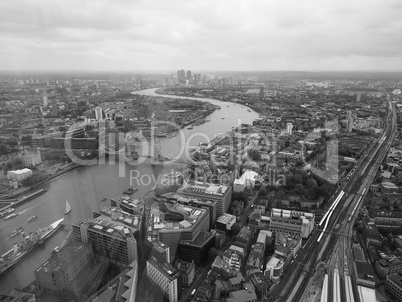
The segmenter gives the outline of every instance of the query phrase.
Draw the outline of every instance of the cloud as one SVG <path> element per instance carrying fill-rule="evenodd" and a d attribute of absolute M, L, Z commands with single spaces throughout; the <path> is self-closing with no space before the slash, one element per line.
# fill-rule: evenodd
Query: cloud
<path fill-rule="evenodd" d="M 30 1 L 14 0 L 0 2 L 0 65 L 2 69 L 93 69 L 134 70 L 138 69 L 161 70 L 174 70 L 184 68 L 199 70 L 311 70 L 344 68 L 349 70 L 370 69 L 394 69 L 402 63 L 402 41 L 399 37 L 402 27 L 401 15 L 402 7 L 399 0 L 375 1 L 365 0 L 345 1 L 324 0 L 320 1 L 307 0 L 245 1 L 234 0 L 210 1 L 160 0 L 126 1 L 44 0 Z"/>

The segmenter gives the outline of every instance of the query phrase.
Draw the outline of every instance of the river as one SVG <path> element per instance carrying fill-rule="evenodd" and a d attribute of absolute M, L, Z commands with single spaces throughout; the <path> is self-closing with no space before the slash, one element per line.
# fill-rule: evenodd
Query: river
<path fill-rule="evenodd" d="M 49 182 L 42 187 L 48 190 L 46 193 L 16 208 L 17 217 L 6 221 L 0 220 L 0 255 L 12 248 L 14 242 L 19 242 L 22 238 L 21 234 L 11 239 L 9 235 L 20 226 L 24 226 L 26 234 L 48 225 L 64 216 L 66 224 L 70 224 L 92 216 L 92 211 L 106 204 L 98 202 L 104 197 L 108 198 L 122 195 L 123 191 L 131 185 L 138 186 L 134 177 L 144 180 L 133 197 L 139 197 L 154 188 L 158 176 L 174 170 L 183 170 L 185 166 L 178 163 L 157 166 L 153 166 L 146 162 L 140 165 L 132 165 L 120 164 L 110 158 L 101 164 L 80 167 Z M 184 142 L 191 146 L 206 141 L 205 137 L 213 138 L 215 134 L 229 131 L 240 123 L 250 123 L 258 117 L 257 113 L 242 105 L 204 98 L 192 98 L 163 95 L 167 98 L 184 98 L 205 101 L 222 107 L 208 116 L 209 122 L 189 129 L 185 128 L 180 131 L 183 133 L 171 138 L 160 138 L 161 153 L 168 158 L 178 157 L 185 158 L 185 152 L 181 154 L 180 149 Z M 61 243 L 68 233 L 67 229 L 60 229 L 42 245 L 38 247 L 0 277 L 0 293 L 6 293 L 15 288 L 21 289 L 34 280 L 34 271 L 49 258 L 52 250 Z M 151 96 L 161 96 L 155 93 L 155 89 L 145 89 L 133 93 Z M 68 215 L 64 215 L 66 198 L 69 202 L 72 209 Z M 38 220 L 27 224 L 27 217 L 37 214 Z M 110 199 L 105 203 L 110 206 Z"/>

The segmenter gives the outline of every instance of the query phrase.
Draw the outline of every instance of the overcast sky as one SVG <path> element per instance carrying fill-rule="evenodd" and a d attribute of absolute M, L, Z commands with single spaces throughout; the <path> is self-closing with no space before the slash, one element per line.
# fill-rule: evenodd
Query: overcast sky
<path fill-rule="evenodd" d="M 210 70 L 378 70 L 402 70 L 402 0 L 373 1 L 369 0 L 279 0 L 243 1 L 140 0 L 87 1 L 83 0 L 6 0 L 0 2 L 0 70 L 165 70 L 190 69 L 195 71 Z"/>

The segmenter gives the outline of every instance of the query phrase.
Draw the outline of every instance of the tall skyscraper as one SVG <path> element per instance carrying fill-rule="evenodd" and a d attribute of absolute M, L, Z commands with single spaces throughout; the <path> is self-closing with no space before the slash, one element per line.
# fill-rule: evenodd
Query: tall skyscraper
<path fill-rule="evenodd" d="M 354 118 L 350 117 L 349 118 L 347 121 L 347 132 L 352 132 L 353 128 L 353 119 Z"/>
<path fill-rule="evenodd" d="M 48 97 L 46 92 L 44 92 L 43 97 L 43 106 L 48 106 Z"/>
<path fill-rule="evenodd" d="M 288 122 L 286 125 L 286 133 L 290 135 L 292 134 L 292 130 L 293 126 L 292 123 Z"/>
<path fill-rule="evenodd" d="M 102 121 L 103 119 L 103 111 L 101 107 L 95 107 L 95 117 L 97 121 Z"/>
<path fill-rule="evenodd" d="M 346 112 L 346 120 L 350 120 L 348 119 L 352 117 L 352 112 L 350 110 Z"/>
<path fill-rule="evenodd" d="M 188 70 L 187 73 L 187 79 L 190 84 L 192 81 L 192 75 L 191 70 Z"/>
<path fill-rule="evenodd" d="M 360 102 L 361 98 L 361 92 L 357 92 L 356 97 L 356 102 Z"/>
<path fill-rule="evenodd" d="M 57 116 L 58 114 L 58 109 L 57 102 L 55 99 L 52 103 L 52 116 Z"/>
<path fill-rule="evenodd" d="M 186 82 L 185 74 L 185 70 L 178 70 L 177 73 L 178 83 L 181 84 L 185 84 Z"/>
<path fill-rule="evenodd" d="M 264 98 L 265 93 L 264 92 L 264 88 L 262 85 L 260 88 L 260 98 Z"/>

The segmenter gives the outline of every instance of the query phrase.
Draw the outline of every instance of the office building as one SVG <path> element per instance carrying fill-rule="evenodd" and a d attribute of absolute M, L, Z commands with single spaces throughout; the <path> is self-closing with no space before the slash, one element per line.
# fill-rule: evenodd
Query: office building
<path fill-rule="evenodd" d="M 347 132 L 350 132 L 348 133 L 352 132 L 353 128 L 353 117 L 349 117 L 349 119 L 347 119 Z"/>
<path fill-rule="evenodd" d="M 376 226 L 374 222 L 369 222 L 365 220 L 362 220 L 362 235 L 363 241 L 366 247 L 370 244 L 380 246 L 382 242 L 382 236 L 379 231 L 377 226 Z"/>
<path fill-rule="evenodd" d="M 35 280 L 38 287 L 44 294 L 62 298 L 74 298 L 79 299 L 92 284 L 94 280 L 95 274 L 100 268 L 100 264 L 95 263 L 94 255 L 90 244 L 85 244 L 77 241 L 73 241 L 61 249 L 35 271 Z"/>
<path fill-rule="evenodd" d="M 227 232 L 230 232 L 237 219 L 236 216 L 226 213 L 222 214 L 217 220 L 216 225 L 216 229 Z"/>
<path fill-rule="evenodd" d="M 192 283 L 194 279 L 195 273 L 195 266 L 194 261 L 191 262 L 187 262 L 180 259 L 177 259 L 174 264 L 174 268 L 181 274 L 182 278 L 182 285 L 185 287 L 189 287 Z"/>
<path fill-rule="evenodd" d="M 402 301 L 402 276 L 399 274 L 391 274 L 386 277 L 385 290 L 390 293 L 393 297 L 395 297 L 397 301 Z"/>
<path fill-rule="evenodd" d="M 94 211 L 94 219 L 86 219 L 72 225 L 74 237 L 78 240 L 84 243 L 91 243 L 95 256 L 109 260 L 119 266 L 126 267 L 135 260 L 138 260 L 137 243 L 135 236 L 138 238 L 138 234 L 141 227 L 141 221 L 142 217 L 139 215 L 132 215 L 118 209 L 106 207 L 98 211 Z"/>
<path fill-rule="evenodd" d="M 286 124 L 286 134 L 291 135 L 292 133 L 293 124 L 289 122 Z"/>
<path fill-rule="evenodd" d="M 187 76 L 186 77 L 189 83 L 192 83 L 192 75 L 191 70 L 188 70 L 187 72 Z"/>
<path fill-rule="evenodd" d="M 57 117 L 58 115 L 58 108 L 57 101 L 55 100 L 53 100 L 52 105 L 52 111 L 51 113 L 52 117 Z"/>
<path fill-rule="evenodd" d="M 186 79 L 185 70 L 178 70 L 177 73 L 178 83 L 180 84 L 184 84 L 186 83 Z"/>
<path fill-rule="evenodd" d="M 119 208 L 124 211 L 131 214 L 141 215 L 142 216 L 144 212 L 145 203 L 144 202 L 132 197 L 132 196 L 123 195 L 123 196 L 111 198 L 111 206 L 114 207 Z"/>
<path fill-rule="evenodd" d="M 252 284 L 254 287 L 255 292 L 257 296 L 258 300 L 262 300 L 268 295 L 269 287 L 267 282 L 266 281 L 264 274 L 260 272 L 255 272 L 257 273 L 253 273 L 250 277 L 250 280 Z"/>
<path fill-rule="evenodd" d="M 271 211 L 271 215 L 270 219 L 269 230 L 273 232 L 278 232 L 287 233 L 293 235 L 298 235 L 302 238 L 308 238 L 314 228 L 314 223 L 315 217 L 313 213 L 310 213 L 298 211 L 285 210 L 273 208 Z"/>
<path fill-rule="evenodd" d="M 46 91 L 43 95 L 43 105 L 44 107 L 48 106 L 48 97 Z"/>
<path fill-rule="evenodd" d="M 356 97 L 356 102 L 360 102 L 361 98 L 361 92 L 357 92 Z"/>
<path fill-rule="evenodd" d="M 103 111 L 102 107 L 95 107 L 95 118 L 97 121 L 101 121 L 105 120 L 103 118 Z"/>
<path fill-rule="evenodd" d="M 221 216 L 224 213 L 226 213 L 230 205 L 232 193 L 231 187 L 229 186 L 213 184 L 195 181 L 197 182 L 187 183 L 180 188 L 177 193 L 192 197 L 198 199 L 206 201 L 217 201 L 217 212 L 216 210 L 217 217 Z"/>
<path fill-rule="evenodd" d="M 170 263 L 170 250 L 168 246 L 162 242 L 158 240 L 154 240 L 150 242 L 151 248 L 150 258 L 151 257 L 155 257 L 158 261 Z"/>
<path fill-rule="evenodd" d="M 214 226 L 216 222 L 217 218 L 217 201 L 209 200 L 203 200 L 199 199 L 183 194 L 174 193 L 170 192 L 171 193 L 167 193 L 160 196 L 160 199 L 172 203 L 178 203 L 184 205 L 189 205 L 193 207 L 205 209 L 209 211 L 210 215 L 210 227 Z"/>
<path fill-rule="evenodd" d="M 209 231 L 209 211 L 197 208 L 187 205 L 164 203 L 161 206 L 161 211 L 152 214 L 147 228 L 148 232 L 148 242 L 157 239 L 161 241 L 169 247 L 170 251 L 170 262 L 172 263 L 176 256 L 179 243 L 182 240 L 194 240 L 201 231 Z"/>
<path fill-rule="evenodd" d="M 152 283 L 158 286 L 169 299 L 169 302 L 176 302 L 180 299 L 181 295 L 182 287 L 181 275 L 171 264 L 159 262 L 156 258 L 150 256 L 150 259 L 146 261 L 146 268 L 147 276 Z"/>
<path fill-rule="evenodd" d="M 346 120 L 347 120 L 352 117 L 352 113 L 349 109 L 346 113 Z"/>
<path fill-rule="evenodd" d="M 179 255 L 181 259 L 185 261 L 190 262 L 194 261 L 196 266 L 201 266 L 205 264 L 208 260 L 208 253 L 210 248 L 215 246 L 215 238 L 214 234 L 206 231 L 202 231 L 192 240 L 184 240 L 180 241 L 179 246 Z"/>

